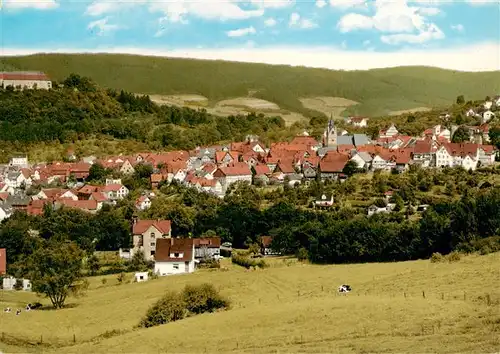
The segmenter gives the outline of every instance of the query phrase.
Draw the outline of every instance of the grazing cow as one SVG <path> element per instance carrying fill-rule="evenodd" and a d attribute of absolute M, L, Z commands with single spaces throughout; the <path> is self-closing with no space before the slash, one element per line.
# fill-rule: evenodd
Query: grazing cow
<path fill-rule="evenodd" d="M 4 309 L 4 312 L 9 313 L 11 312 L 11 308 L 9 307 L 8 307 Z"/>
<path fill-rule="evenodd" d="M 17 308 L 16 315 L 20 315 L 21 314 L 21 310 L 19 309 L 18 310 Z"/>
<path fill-rule="evenodd" d="M 351 291 L 352 290 L 350 286 L 351 285 L 342 284 L 344 285 L 339 286 L 338 291 L 339 293 L 343 293 L 345 294 Z"/>
<path fill-rule="evenodd" d="M 27 304 L 25 309 L 26 311 L 30 311 L 31 309 L 31 304 Z"/>

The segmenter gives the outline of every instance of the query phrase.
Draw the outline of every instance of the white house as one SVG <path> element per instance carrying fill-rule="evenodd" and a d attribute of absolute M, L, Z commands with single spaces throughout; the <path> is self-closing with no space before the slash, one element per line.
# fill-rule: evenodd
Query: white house
<path fill-rule="evenodd" d="M 142 210 L 142 211 L 150 208 L 151 204 L 151 200 L 148 196 L 142 195 L 136 201 L 135 205 L 138 210 Z"/>
<path fill-rule="evenodd" d="M 13 277 L 5 277 L 7 278 L 3 278 L 3 289 L 6 290 L 14 290 L 17 279 Z M 31 291 L 31 284 L 29 280 L 27 279 L 21 279 L 22 281 L 22 290 L 27 291 Z"/>
<path fill-rule="evenodd" d="M 122 164 L 119 169 L 120 173 L 124 174 L 125 175 L 130 175 L 134 173 L 135 171 L 135 170 L 131 163 L 127 158 Z"/>
<path fill-rule="evenodd" d="M 328 197 L 327 195 L 323 194 L 322 193 L 321 197 L 315 200 L 315 206 L 320 207 L 330 207 L 332 206 L 334 201 L 333 194 L 332 194 Z"/>
<path fill-rule="evenodd" d="M 136 272 L 134 275 L 135 281 L 137 282 L 141 282 L 148 281 L 148 272 Z"/>
<path fill-rule="evenodd" d="M 453 158 L 450 154 L 447 148 L 443 145 L 444 146 L 440 146 L 436 152 L 436 160 L 435 158 L 436 163 L 436 167 L 446 167 L 444 166 L 452 167 L 453 165 Z"/>
<path fill-rule="evenodd" d="M 483 113 L 482 123 L 485 123 L 489 121 L 495 117 L 495 113 L 494 113 L 489 110 Z"/>
<path fill-rule="evenodd" d="M 17 156 L 10 158 L 9 164 L 10 166 L 14 166 L 22 168 L 29 168 L 28 159 L 26 155 L 19 155 L 21 156 Z"/>
<path fill-rule="evenodd" d="M 218 168 L 213 174 L 214 178 L 220 182 L 222 186 L 224 191 L 225 191 L 230 184 L 241 181 L 245 181 L 251 184 L 252 182 L 252 173 L 248 165 L 244 163 L 237 163 L 236 166 L 222 167 Z"/>
<path fill-rule="evenodd" d="M 389 138 L 399 134 L 399 133 L 394 124 L 391 124 L 391 125 L 388 129 L 379 131 L 379 138 Z"/>
<path fill-rule="evenodd" d="M 124 199 L 129 193 L 129 189 L 123 185 L 119 184 L 108 184 L 103 188 L 102 192 L 108 199 L 112 201 Z"/>
<path fill-rule="evenodd" d="M 41 72 L 18 71 L 16 72 L 0 72 L 0 86 L 5 87 L 12 86 L 13 88 L 28 89 L 50 89 L 52 86 L 52 82 L 47 76 L 47 75 Z"/>
<path fill-rule="evenodd" d="M 187 273 L 192 273 L 195 269 L 195 256 L 194 243 L 193 239 L 187 238 L 171 238 L 169 239 L 157 239 L 156 245 L 154 272 L 159 275 L 162 276 Z"/>
<path fill-rule="evenodd" d="M 493 102 L 491 101 L 485 101 L 483 105 L 483 106 L 486 110 L 490 110 L 493 104 Z"/>
<path fill-rule="evenodd" d="M 356 127 L 366 127 L 368 123 L 369 118 L 365 117 L 349 117 L 346 121 Z"/>
<path fill-rule="evenodd" d="M 483 145 L 479 147 L 478 152 L 478 159 L 482 166 L 486 166 L 491 165 L 495 163 L 495 154 L 494 147 L 491 145 Z"/>
<path fill-rule="evenodd" d="M 203 238 L 197 238 L 193 239 L 194 244 L 195 256 L 196 259 L 201 259 L 206 258 L 215 259 L 220 256 L 221 237 L 205 237 Z"/>

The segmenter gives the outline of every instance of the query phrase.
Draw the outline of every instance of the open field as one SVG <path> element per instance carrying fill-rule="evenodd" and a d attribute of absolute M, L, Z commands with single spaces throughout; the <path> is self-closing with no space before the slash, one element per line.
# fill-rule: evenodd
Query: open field
<path fill-rule="evenodd" d="M 263 114 L 267 116 L 281 116 L 285 121 L 285 123 L 289 126 L 296 122 L 307 121 L 307 118 L 300 113 L 283 110 L 276 104 L 266 100 L 250 97 L 242 97 L 223 100 L 210 104 L 209 100 L 205 97 L 200 95 L 151 95 L 151 100 L 158 104 L 181 106 L 188 107 L 193 109 L 204 108 L 208 113 L 220 116 L 239 115 L 244 115 L 253 112 L 259 114 Z"/>
<path fill-rule="evenodd" d="M 136 92 L 160 95 L 201 95 L 214 102 L 235 97 L 245 97 L 249 95 L 275 103 L 283 110 L 310 116 L 318 112 L 303 106 L 299 98 L 308 97 L 342 97 L 360 103 L 347 108 L 348 113 L 359 115 L 378 116 L 394 111 L 411 109 L 417 107 L 435 107 L 448 106 L 462 93 L 467 100 L 480 99 L 500 92 L 500 72 L 465 73 L 428 67 L 404 67 L 363 71 L 339 71 L 287 66 L 203 60 L 180 59 L 114 54 L 41 54 L 21 57 L 0 57 L 2 67 L 20 70 L 42 70 L 55 80 L 62 80 L 72 73 L 89 76 L 102 86 Z"/>
<path fill-rule="evenodd" d="M 336 119 L 342 119 L 341 113 L 347 108 L 358 104 L 358 102 L 352 101 L 344 98 L 338 97 L 314 97 L 310 98 L 299 98 L 304 107 L 316 111 L 320 112 L 329 117 Z"/>
<path fill-rule="evenodd" d="M 431 108 L 425 107 L 418 107 L 416 108 L 404 110 L 394 111 L 389 112 L 389 115 L 392 116 L 398 116 L 407 113 L 426 112 L 431 111 Z"/>
<path fill-rule="evenodd" d="M 322 266 L 301 264 L 292 259 L 278 258 L 270 261 L 272 266 L 264 270 L 248 271 L 227 263 L 228 270 L 202 270 L 193 274 L 168 277 L 147 282 L 117 285 L 116 276 L 106 276 L 107 283 L 103 284 L 100 277 L 91 278 L 91 287 L 85 297 L 70 300 L 68 308 L 59 311 L 38 310 L 18 315 L 0 313 L 4 340 L 0 344 L 0 350 L 78 353 L 138 352 L 145 353 L 172 351 L 186 353 L 214 352 L 373 352 L 495 352 L 500 348 L 500 289 L 497 284 L 500 277 L 500 253 L 481 256 L 468 256 L 455 263 L 431 263 L 427 260 L 411 262 Z M 168 289 L 180 290 L 186 283 L 210 282 L 232 301 L 232 309 L 222 312 L 191 317 L 177 322 L 149 329 L 132 330 L 152 303 Z M 0 298 L 1 306 L 17 307 L 36 299 L 34 294 L 3 291 Z M 346 296 L 336 295 L 336 287 L 343 283 L 349 283 L 354 291 Z M 42 339 L 44 344 L 36 345 Z"/>

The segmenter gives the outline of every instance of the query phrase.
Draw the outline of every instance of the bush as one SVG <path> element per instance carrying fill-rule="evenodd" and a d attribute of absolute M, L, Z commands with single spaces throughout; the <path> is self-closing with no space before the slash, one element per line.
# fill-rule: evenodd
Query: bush
<path fill-rule="evenodd" d="M 102 278 L 101 281 L 102 285 L 105 285 L 107 283 L 107 279 L 106 278 Z"/>
<path fill-rule="evenodd" d="M 456 262 L 460 261 L 461 257 L 461 254 L 459 252 L 455 251 L 454 251 L 450 253 L 446 256 L 446 258 L 450 263 L 452 262 Z"/>
<path fill-rule="evenodd" d="M 224 257 L 231 257 L 231 251 L 225 249 L 221 249 L 220 251 L 220 255 Z"/>
<path fill-rule="evenodd" d="M 23 289 L 23 280 L 21 279 L 16 279 L 16 281 L 13 287 L 13 288 L 15 288 L 13 289 L 18 291 Z"/>
<path fill-rule="evenodd" d="M 220 268 L 220 263 L 218 260 L 209 258 L 207 259 L 200 260 L 200 263 L 198 264 L 198 268 L 213 268 L 217 269 Z"/>
<path fill-rule="evenodd" d="M 232 263 L 237 264 L 244 267 L 248 269 L 252 267 L 255 267 L 266 268 L 267 266 L 266 262 L 262 259 L 258 260 L 254 259 L 251 259 L 242 255 L 241 255 L 234 253 L 231 258 L 232 262 Z"/>
<path fill-rule="evenodd" d="M 123 280 L 124 282 L 126 276 L 125 273 L 121 272 L 123 273 L 121 273 L 117 276 L 117 280 L 119 284 L 123 283 Z"/>
<path fill-rule="evenodd" d="M 144 319 L 140 322 L 139 326 L 147 328 L 179 320 L 184 318 L 186 313 L 185 304 L 182 297 L 178 293 L 170 291 L 168 292 L 149 309 Z"/>
<path fill-rule="evenodd" d="M 436 253 L 433 253 L 430 259 L 431 263 L 436 263 L 443 262 L 445 260 L 444 256 L 440 253 L 438 252 L 434 252 Z"/>
<path fill-rule="evenodd" d="M 308 259 L 308 250 L 303 247 L 298 250 L 296 255 L 299 261 L 303 261 Z"/>
<path fill-rule="evenodd" d="M 213 312 L 216 310 L 230 307 L 229 306 L 229 301 L 221 296 L 212 284 L 205 283 L 200 285 L 186 285 L 182 293 L 183 300 L 188 311 L 195 314 L 199 314 L 207 312 Z"/>

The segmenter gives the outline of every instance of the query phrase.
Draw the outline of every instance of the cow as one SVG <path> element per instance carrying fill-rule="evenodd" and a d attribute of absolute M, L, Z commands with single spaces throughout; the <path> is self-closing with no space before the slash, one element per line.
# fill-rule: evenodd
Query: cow
<path fill-rule="evenodd" d="M 16 312 L 16 316 L 21 314 L 21 310 L 19 309 L 17 309 Z"/>
<path fill-rule="evenodd" d="M 31 309 L 31 304 L 27 304 L 25 309 L 26 311 L 30 311 Z"/>
<path fill-rule="evenodd" d="M 351 290 L 352 292 L 352 287 L 351 289 L 350 285 L 344 284 L 338 287 L 338 292 L 342 294 L 346 294 L 350 292 Z"/>
<path fill-rule="evenodd" d="M 9 307 L 8 307 L 4 309 L 4 312 L 9 313 L 11 312 L 11 308 Z"/>

